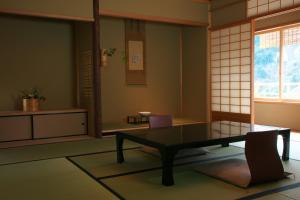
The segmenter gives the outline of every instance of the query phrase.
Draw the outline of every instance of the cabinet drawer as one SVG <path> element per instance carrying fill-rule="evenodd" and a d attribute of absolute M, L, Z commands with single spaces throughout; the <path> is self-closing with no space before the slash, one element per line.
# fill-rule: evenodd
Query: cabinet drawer
<path fill-rule="evenodd" d="M 0 140 L 1 142 L 5 141 L 20 140 L 31 139 L 32 135 L 31 118 L 30 116 L 10 116 L 6 117 L 0 117 Z"/>
<path fill-rule="evenodd" d="M 63 136 L 80 135 L 87 134 L 87 118 L 86 113 L 71 113 L 67 114 L 62 114 L 40 115 L 34 115 L 33 118 L 33 122 L 34 138 L 40 138 L 59 137 Z"/>

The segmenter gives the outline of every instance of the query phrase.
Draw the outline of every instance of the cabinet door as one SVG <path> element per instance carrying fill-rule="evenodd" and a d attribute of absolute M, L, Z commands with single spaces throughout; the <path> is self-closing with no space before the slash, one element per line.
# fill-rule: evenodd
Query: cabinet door
<path fill-rule="evenodd" d="M 69 113 L 67 114 L 57 114 L 39 115 L 35 115 L 33 116 L 34 138 L 43 138 L 58 137 L 76 135 L 80 135 L 87 134 L 87 124 L 86 126 L 87 120 L 86 113 Z"/>
<path fill-rule="evenodd" d="M 0 142 L 7 141 L 18 140 L 22 140 L 31 139 L 32 135 L 31 118 L 30 116 L 9 116 L 5 117 L 0 117 Z"/>

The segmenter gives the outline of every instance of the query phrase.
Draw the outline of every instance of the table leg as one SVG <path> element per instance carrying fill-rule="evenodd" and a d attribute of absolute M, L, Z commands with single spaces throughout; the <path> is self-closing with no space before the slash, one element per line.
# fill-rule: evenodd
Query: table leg
<path fill-rule="evenodd" d="M 116 134 L 116 144 L 117 158 L 117 162 L 120 163 L 124 162 L 123 149 L 123 143 L 124 139 L 120 134 Z"/>
<path fill-rule="evenodd" d="M 282 160 L 285 161 L 289 160 L 290 146 L 290 130 L 287 130 L 282 133 L 284 134 L 281 134 L 283 138 L 283 149 Z"/>
<path fill-rule="evenodd" d="M 173 170 L 173 163 L 175 155 L 177 152 L 178 151 L 164 148 L 166 149 L 160 150 L 162 163 L 162 184 L 166 186 L 169 186 L 174 185 Z"/>
<path fill-rule="evenodd" d="M 222 147 L 229 147 L 229 143 L 228 142 L 224 142 L 220 145 L 222 145 Z"/>

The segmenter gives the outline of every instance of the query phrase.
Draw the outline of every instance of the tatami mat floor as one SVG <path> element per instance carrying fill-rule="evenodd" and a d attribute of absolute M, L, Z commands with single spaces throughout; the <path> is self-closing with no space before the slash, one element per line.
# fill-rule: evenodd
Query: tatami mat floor
<path fill-rule="evenodd" d="M 11 200 L 20 199 L 37 200 L 44 199 L 69 200 L 85 199 L 89 200 L 104 199 L 158 199 L 208 199 L 212 200 L 227 199 L 248 199 L 275 200 L 300 199 L 300 161 L 292 159 L 283 163 L 286 170 L 294 173 L 295 177 L 272 183 L 254 186 L 247 189 L 243 189 L 206 176 L 195 171 L 196 167 L 202 163 L 227 158 L 244 158 L 243 149 L 233 146 L 222 148 L 218 146 L 210 147 L 208 154 L 194 157 L 186 157 L 176 160 L 174 169 L 175 185 L 171 187 L 165 187 L 161 185 L 160 158 L 141 151 L 136 144 L 129 142 L 125 143 L 125 164 L 116 164 L 115 141 L 113 137 L 104 139 L 94 139 L 79 141 L 21 147 L 4 149 L 0 149 L 0 199 Z M 300 147 L 300 140 L 295 139 L 292 144 Z M 297 134 L 292 138 L 298 138 Z"/>

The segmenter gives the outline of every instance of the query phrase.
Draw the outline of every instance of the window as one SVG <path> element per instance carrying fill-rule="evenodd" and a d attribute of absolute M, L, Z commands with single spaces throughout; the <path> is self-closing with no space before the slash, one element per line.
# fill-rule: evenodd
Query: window
<path fill-rule="evenodd" d="M 295 100 L 300 101 L 300 25 L 287 28 L 281 28 L 274 30 L 256 34 L 254 44 L 254 97 L 257 99 L 266 99 L 282 101 Z"/>

